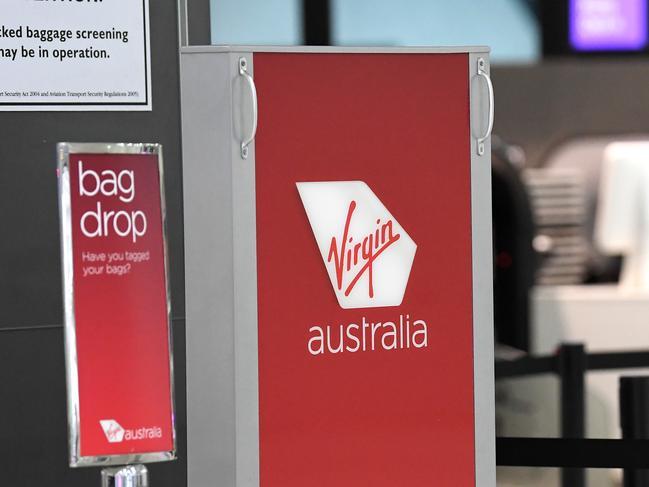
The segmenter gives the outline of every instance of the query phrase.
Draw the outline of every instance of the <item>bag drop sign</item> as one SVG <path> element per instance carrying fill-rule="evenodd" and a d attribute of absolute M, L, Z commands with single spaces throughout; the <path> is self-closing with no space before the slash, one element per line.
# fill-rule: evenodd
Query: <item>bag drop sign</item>
<path fill-rule="evenodd" d="M 158 146 L 112 145 L 108 154 L 85 151 L 85 144 L 61 144 L 59 151 L 59 177 L 61 204 L 66 340 L 66 355 L 71 457 L 71 466 L 128 463 L 128 456 L 144 454 L 144 462 L 171 459 L 175 454 L 169 308 L 160 156 L 156 151 Z"/>
<path fill-rule="evenodd" d="M 148 0 L 3 0 L 3 11 L 0 21 L 0 70 L 3 74 L 0 84 L 0 111 L 47 111 L 127 110 L 132 111 L 151 110 L 149 15 Z"/>
<path fill-rule="evenodd" d="M 83 169 L 83 160 L 78 160 L 78 173 L 79 197 L 96 198 L 96 209 L 88 210 L 82 214 L 79 225 L 83 237 L 92 238 L 115 236 L 132 238 L 133 243 L 146 234 L 147 226 L 147 218 L 145 213 L 141 210 L 132 209 L 128 210 L 121 209 L 116 211 L 104 210 L 99 196 L 107 198 L 114 197 L 122 203 L 132 203 L 135 197 L 135 176 L 134 171 L 125 169 L 118 172 L 108 169 L 99 172 L 92 169 Z"/>

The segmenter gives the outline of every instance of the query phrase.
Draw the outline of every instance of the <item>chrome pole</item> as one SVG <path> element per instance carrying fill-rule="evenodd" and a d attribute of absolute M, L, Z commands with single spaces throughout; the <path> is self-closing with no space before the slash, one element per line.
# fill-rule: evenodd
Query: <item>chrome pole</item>
<path fill-rule="evenodd" d="M 148 474 L 147 468 L 143 465 L 130 465 L 128 466 L 124 466 L 108 468 L 103 469 L 101 473 L 102 481 L 102 487 L 149 487 Z"/>

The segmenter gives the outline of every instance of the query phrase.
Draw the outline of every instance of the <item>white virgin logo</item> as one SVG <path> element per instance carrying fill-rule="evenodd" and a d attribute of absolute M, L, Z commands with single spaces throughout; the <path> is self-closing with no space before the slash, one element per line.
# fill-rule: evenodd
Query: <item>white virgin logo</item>
<path fill-rule="evenodd" d="M 361 181 L 344 181 L 340 182 L 306 182 L 296 183 L 299 193 L 340 306 L 345 309 L 390 306 L 399 306 L 402 302 L 417 246 L 406 232 L 367 185 Z"/>

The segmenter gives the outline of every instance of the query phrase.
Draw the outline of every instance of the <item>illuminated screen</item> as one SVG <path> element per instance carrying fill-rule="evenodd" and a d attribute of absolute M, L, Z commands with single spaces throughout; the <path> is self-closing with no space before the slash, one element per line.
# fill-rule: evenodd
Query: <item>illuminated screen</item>
<path fill-rule="evenodd" d="M 647 0 L 570 0 L 569 20 L 570 24 L 570 41 L 572 48 L 578 51 L 632 51 L 644 49 L 647 43 Z"/>

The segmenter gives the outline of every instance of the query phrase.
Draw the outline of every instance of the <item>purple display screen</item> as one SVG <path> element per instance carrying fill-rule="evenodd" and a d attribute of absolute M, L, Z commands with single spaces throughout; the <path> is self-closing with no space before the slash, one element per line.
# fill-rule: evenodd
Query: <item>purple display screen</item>
<path fill-rule="evenodd" d="M 575 50 L 582 51 L 630 51 L 643 49 L 647 43 L 647 0 L 570 0 L 569 20 L 570 26 L 570 43 Z"/>

